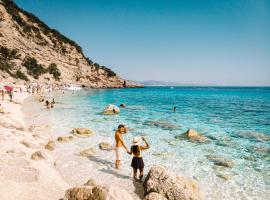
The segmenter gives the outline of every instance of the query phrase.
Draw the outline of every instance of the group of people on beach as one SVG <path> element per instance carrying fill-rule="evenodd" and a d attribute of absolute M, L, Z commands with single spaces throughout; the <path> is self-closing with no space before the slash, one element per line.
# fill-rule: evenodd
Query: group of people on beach
<path fill-rule="evenodd" d="M 46 100 L 45 99 L 42 95 L 39 99 L 39 102 L 44 102 L 45 101 L 45 107 L 48 109 L 54 108 L 55 101 L 54 97 L 51 102 L 48 100 L 44 101 Z"/>
<path fill-rule="evenodd" d="M 131 166 L 133 169 L 133 176 L 134 180 L 139 181 L 137 180 L 142 181 L 144 170 L 144 162 L 142 156 L 142 151 L 150 148 L 150 147 L 146 139 L 143 137 L 138 136 L 134 137 L 130 149 L 127 148 L 123 139 L 123 135 L 127 133 L 127 128 L 123 125 L 121 123 L 115 133 L 115 141 L 116 145 L 115 146 L 116 158 L 115 165 L 116 169 L 120 169 L 121 162 L 123 151 L 125 150 L 128 154 L 133 155 Z M 141 141 L 143 141 L 145 145 L 140 145 Z M 139 169 L 139 180 L 137 174 Z"/>

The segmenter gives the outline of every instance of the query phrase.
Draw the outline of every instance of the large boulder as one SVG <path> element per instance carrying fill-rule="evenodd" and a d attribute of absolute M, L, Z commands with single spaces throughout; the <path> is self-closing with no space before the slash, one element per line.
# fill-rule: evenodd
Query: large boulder
<path fill-rule="evenodd" d="M 158 193 L 164 197 L 169 200 L 199 200 L 200 198 L 200 194 L 199 189 L 196 183 L 192 180 L 184 177 L 180 177 L 175 174 L 167 169 L 166 167 L 157 165 L 158 166 L 153 166 L 150 170 L 143 184 L 144 185 L 145 193 L 146 196 L 153 192 L 154 192 Z"/>
<path fill-rule="evenodd" d="M 190 141 L 190 142 L 203 143 L 210 143 L 210 140 L 208 138 L 201 134 L 196 131 L 197 130 L 192 129 L 188 129 L 186 132 L 179 136 L 176 137 L 179 139 L 186 139 Z"/>
<path fill-rule="evenodd" d="M 121 113 L 120 112 L 120 110 L 118 106 L 111 104 L 110 104 L 104 109 L 103 114 L 106 115 L 113 115 Z"/>
<path fill-rule="evenodd" d="M 119 188 L 116 188 L 107 186 L 103 186 L 99 185 L 100 186 L 88 187 L 80 187 L 68 189 L 65 193 L 65 200 L 133 200 L 132 196 L 125 191 Z"/>
<path fill-rule="evenodd" d="M 94 134 L 90 129 L 86 128 L 74 128 L 72 131 L 73 134 L 77 136 L 83 137 L 87 137 L 95 135 Z"/>

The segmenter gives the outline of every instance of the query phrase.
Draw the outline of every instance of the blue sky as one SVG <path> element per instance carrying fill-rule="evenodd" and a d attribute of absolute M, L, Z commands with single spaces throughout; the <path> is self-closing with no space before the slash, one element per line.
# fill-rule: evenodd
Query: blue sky
<path fill-rule="evenodd" d="M 51 27 L 58 30 L 75 41 L 83 47 L 85 53 L 90 59 L 111 68 L 124 78 L 141 81 L 146 80 L 154 80 L 171 81 L 190 84 L 245 85 L 270 85 L 270 0 L 135 0 L 15 0 L 17 4 L 24 9 L 36 15 Z"/>

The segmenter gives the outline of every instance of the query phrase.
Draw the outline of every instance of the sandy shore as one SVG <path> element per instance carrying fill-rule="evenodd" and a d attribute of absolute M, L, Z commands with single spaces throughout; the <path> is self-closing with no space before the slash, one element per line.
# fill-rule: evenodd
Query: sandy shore
<path fill-rule="evenodd" d="M 1 103 L 5 112 L 0 114 L 0 194 L 0 199 L 3 200 L 32 200 L 37 199 L 41 200 L 56 199 L 62 198 L 66 189 L 70 188 L 70 184 L 66 183 L 54 167 L 54 161 L 48 150 L 43 147 L 48 141 L 46 138 L 38 136 L 29 130 L 25 123 L 22 111 L 22 104 L 30 95 L 26 93 L 14 93 L 14 102 L 4 101 L 0 100 L 0 105 Z M 45 159 L 35 160 L 31 159 L 32 154 L 40 150 Z"/>
<path fill-rule="evenodd" d="M 67 143 L 61 143 L 57 142 L 57 134 L 52 133 L 49 135 L 35 129 L 39 126 L 47 126 L 49 122 L 44 122 L 41 124 L 37 121 L 33 120 L 33 114 L 31 108 L 34 102 L 39 107 L 37 99 L 33 98 L 26 92 L 21 93 L 17 92 L 14 95 L 14 102 L 9 102 L 8 100 L 0 101 L 4 110 L 0 115 L 0 200 L 36 200 L 60 199 L 64 197 L 65 191 L 70 188 L 77 186 L 81 186 L 90 179 L 94 179 L 99 184 L 126 190 L 135 199 L 141 199 L 143 196 L 143 188 L 141 184 L 135 184 L 132 180 L 131 171 L 127 174 L 121 170 L 119 171 L 114 169 L 114 151 L 98 151 L 96 157 L 92 160 L 79 155 L 81 148 L 70 151 L 63 156 L 63 152 L 67 152 L 63 148 L 73 149 L 75 145 L 74 142 L 83 142 L 83 138 L 79 138 Z M 44 147 L 52 139 L 56 145 L 56 149 L 50 151 Z M 71 160 L 77 164 L 75 168 L 71 166 L 65 169 L 65 159 Z M 33 159 L 32 156 L 35 152 L 40 152 L 44 158 L 38 159 Z M 92 141 L 98 146 L 99 140 L 97 137 L 97 141 Z M 130 170 L 129 163 L 125 167 Z M 80 170 L 77 166 L 85 166 Z M 41 109 L 41 113 L 46 111 Z M 62 165 L 58 163 L 64 162 Z"/>

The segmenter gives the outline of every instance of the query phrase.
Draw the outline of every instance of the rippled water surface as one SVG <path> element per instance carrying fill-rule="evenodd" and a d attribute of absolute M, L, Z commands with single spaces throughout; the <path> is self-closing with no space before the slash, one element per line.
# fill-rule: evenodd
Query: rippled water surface
<path fill-rule="evenodd" d="M 150 87 L 139 89 L 127 89 L 93 90 L 72 92 L 58 93 L 53 94 L 57 102 L 54 109 L 44 112 L 42 119 L 49 119 L 53 125 L 50 131 L 58 135 L 67 134 L 73 127 L 89 127 L 95 132 L 98 138 L 89 140 L 90 143 L 106 140 L 113 143 L 114 130 L 120 123 L 128 126 L 130 130 L 124 139 L 129 145 L 134 135 L 145 135 L 151 144 L 151 149 L 143 154 L 148 169 L 150 165 L 159 164 L 167 165 L 181 175 L 192 177 L 198 181 L 205 199 L 268 199 L 270 194 L 270 88 L 247 88 L 225 87 Z M 210 143 L 203 144 L 177 139 L 178 136 L 188 130 L 190 127 L 205 135 Z M 105 116 L 100 113 L 109 102 L 118 105 L 122 103 L 126 104 L 127 108 L 122 108 L 119 116 Z M 210 159 L 214 156 L 226 159 L 235 165 L 231 168 L 216 165 Z M 130 157 L 125 157 L 126 167 L 128 176 L 130 170 L 129 165 Z M 78 143 L 77 146 L 87 145 L 83 143 Z M 172 112 L 175 105 L 177 112 Z M 62 149 L 62 151 L 69 151 L 69 149 Z M 86 168 L 81 168 L 82 173 Z"/>

